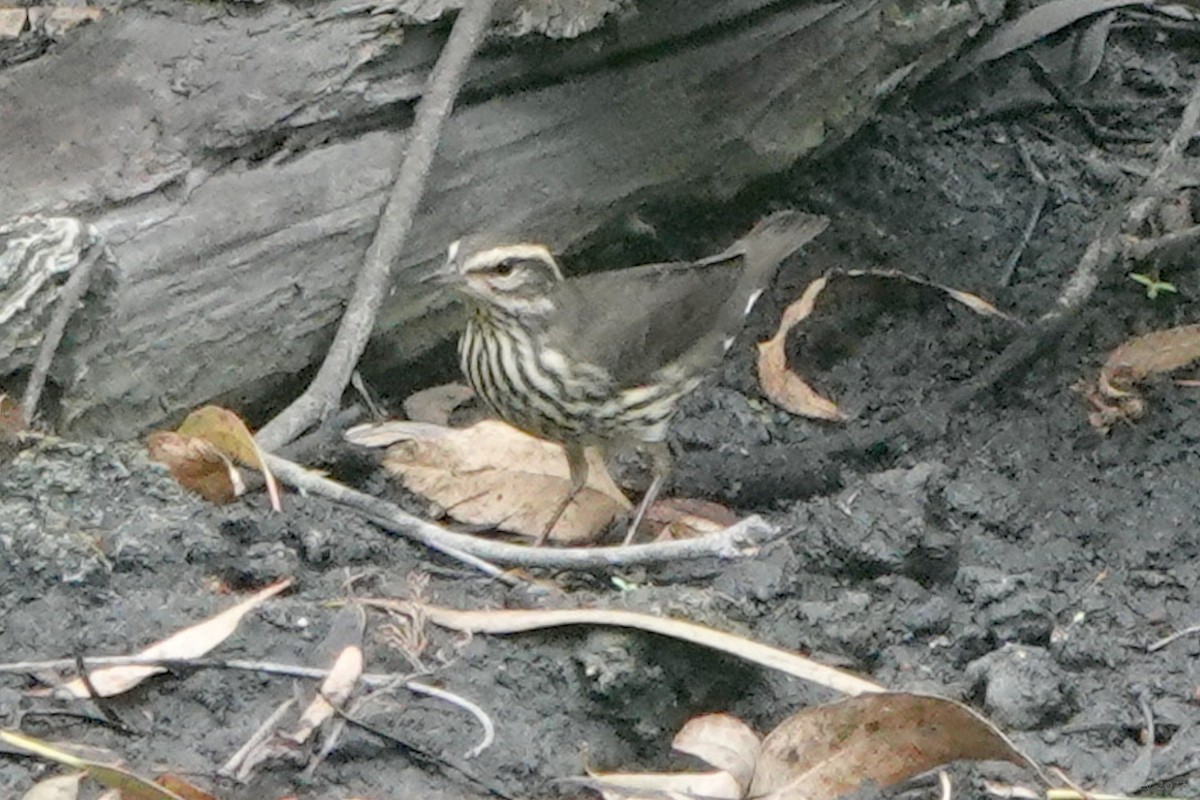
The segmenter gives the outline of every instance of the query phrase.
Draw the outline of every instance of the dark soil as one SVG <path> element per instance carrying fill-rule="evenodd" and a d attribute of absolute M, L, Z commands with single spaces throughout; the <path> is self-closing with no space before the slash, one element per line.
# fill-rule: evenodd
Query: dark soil
<path fill-rule="evenodd" d="M 1022 329 L 973 314 L 935 292 L 876 281 L 836 280 L 813 322 L 791 342 L 795 364 L 853 417 L 842 427 L 794 419 L 766 404 L 754 386 L 751 342 L 770 333 L 782 307 L 826 269 L 893 268 L 979 294 L 1026 321 L 1049 310 L 1101 223 L 1138 193 L 1200 72 L 1195 46 L 1150 22 L 1116 28 L 1097 77 L 1071 95 L 1099 126 L 1094 133 L 1046 92 L 1020 58 L 998 62 L 955 90 L 933 89 L 892 110 L 824 163 L 808 164 L 726 209 L 699 209 L 688 226 L 679 211 L 648 211 L 648 221 L 696 254 L 726 243 L 753 217 L 789 204 L 830 215 L 833 227 L 784 271 L 716 382 L 687 400 L 674 430 L 682 456 L 672 487 L 762 513 L 788 533 L 753 559 L 671 565 L 610 575 L 548 574 L 567 594 L 511 589 L 384 532 L 322 499 L 288 495 L 283 515 L 271 514 L 261 494 L 220 509 L 189 496 L 147 460 L 140 446 L 39 441 L 0 468 L 0 656 L 4 661 L 128 653 L 235 602 L 217 587 L 240 591 L 293 575 L 296 589 L 254 613 L 215 655 L 311 665 L 335 611 L 326 604 L 347 594 L 405 596 L 424 573 L 430 599 L 454 607 L 610 606 L 684 617 L 807 653 L 896 688 L 917 688 L 964 699 L 992 718 L 1036 759 L 1097 790 L 1195 797 L 1200 788 L 1200 635 L 1148 652 L 1147 644 L 1200 620 L 1200 455 L 1200 394 L 1162 379 L 1147 387 L 1148 415 L 1102 436 L 1091 428 L 1076 382 L 1094 377 L 1107 352 L 1133 334 L 1194 321 L 1200 278 L 1191 261 L 1159 265 L 1179 292 L 1152 299 L 1122 272 L 1107 275 L 1073 324 L 1033 358 L 945 418 L 868 447 L 846 447 L 846 438 L 900 419 L 916 419 L 994 359 Z M 292 763 L 264 768 L 247 787 L 214 778 L 216 770 L 294 690 L 291 679 L 211 669 L 161 676 L 104 705 L 127 727 L 119 732 L 91 705 L 31 698 L 34 675 L 0 675 L 0 724 L 51 739 L 104 745 L 142 773 L 183 772 L 224 799 L 482 797 L 485 786 L 514 798 L 577 791 L 554 782 L 593 767 L 666 767 L 670 737 L 686 718 L 723 709 L 766 731 L 800 707 L 832 699 L 829 693 L 705 650 L 637 633 L 574 629 L 466 640 L 431 630 L 425 680 L 459 693 L 488 710 L 498 726 L 496 744 L 474 760 L 462 759 L 481 734 L 471 717 L 439 701 L 400 694 L 363 714 L 414 750 L 354 728 L 309 779 Z M 1020 141 L 1048 179 L 1048 200 L 1008 286 L 998 279 L 1032 212 L 1038 189 L 1017 148 Z M 38 759 L 0 757 L 0 798 L 19 797 L 48 768 Z M 413 668 L 369 618 L 367 670 L 407 672 Z M 983 768 L 961 771 L 956 796 L 981 796 Z M 719 461 L 742 472 L 718 486 L 701 470 Z M 465 766 L 473 780 L 424 756 Z M 1147 713 L 1154 719 L 1154 741 L 1145 741 Z"/>

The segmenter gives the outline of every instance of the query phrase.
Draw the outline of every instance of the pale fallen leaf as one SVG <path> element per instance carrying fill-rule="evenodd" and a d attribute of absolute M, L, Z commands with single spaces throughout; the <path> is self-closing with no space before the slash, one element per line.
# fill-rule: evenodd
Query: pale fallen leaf
<path fill-rule="evenodd" d="M 203 622 L 180 631 L 140 651 L 136 656 L 148 659 L 192 659 L 201 657 L 220 644 L 232 634 L 246 615 L 268 599 L 282 592 L 292 584 L 290 577 L 270 585 L 232 607 Z M 100 668 L 87 673 L 97 695 L 107 697 L 127 691 L 151 676 L 165 671 L 165 667 L 149 665 L 126 665 Z M 82 679 L 75 679 L 56 688 L 53 693 L 58 696 L 85 698 L 92 696 Z"/>
<path fill-rule="evenodd" d="M 186 800 L 173 792 L 137 775 L 114 765 L 89 761 L 58 748 L 51 743 L 14 731 L 0 729 L 0 742 L 45 759 L 76 769 L 84 770 L 90 778 L 107 787 L 120 790 L 123 800 Z"/>
<path fill-rule="evenodd" d="M 899 693 L 879 693 L 864 695 L 805 710 L 784 721 L 765 738 L 749 796 L 766 800 L 836 800 L 868 782 L 881 789 L 956 760 L 1003 760 L 1025 767 L 1043 779 L 1040 768 L 983 717 L 960 703 L 933 696 Z"/>
<path fill-rule="evenodd" d="M 751 782 L 759 755 L 760 741 L 756 733 L 740 719 L 726 714 L 712 714 L 691 718 L 678 733 L 672 743 L 673 750 L 692 755 L 717 770 L 709 772 L 670 773 L 601 773 L 588 770 L 593 782 L 588 782 L 609 800 L 666 793 L 672 797 L 720 800 L 739 800 L 745 796 Z"/>
<path fill-rule="evenodd" d="M 18 38 L 25 29 L 28 18 L 28 14 L 26 8 L 0 8 L 0 40 Z"/>
<path fill-rule="evenodd" d="M 79 793 L 79 784 L 85 773 L 74 773 L 76 774 L 56 776 L 40 781 L 32 787 L 22 796 L 21 800 L 76 800 Z"/>
<path fill-rule="evenodd" d="M 430 423 L 445 426 L 449 424 L 453 411 L 473 397 L 475 392 L 469 387 L 460 383 L 449 383 L 420 390 L 406 398 L 403 403 L 404 412 L 410 421 Z"/>
<path fill-rule="evenodd" d="M 348 442 L 378 446 L 390 444 L 383 466 L 400 478 L 405 487 L 433 501 L 455 519 L 472 525 L 489 526 L 531 537 L 540 536 L 569 487 L 569 472 L 563 447 L 523 433 L 501 422 L 488 419 L 465 429 L 399 421 L 353 428 L 345 434 Z M 589 474 L 587 484 L 562 515 L 551 534 L 553 541 L 567 544 L 588 543 L 631 505 L 610 477 L 605 464 L 596 452 L 588 451 Z"/>
<path fill-rule="evenodd" d="M 74 27 L 87 22 L 92 22 L 101 18 L 104 13 L 103 9 L 83 6 L 36 6 L 29 9 L 30 24 L 40 29 L 52 38 L 57 39 Z"/>
<path fill-rule="evenodd" d="M 746 723 L 734 716 L 719 713 L 700 716 L 690 719 L 677 734 L 672 744 L 674 750 L 692 755 L 733 777 L 743 793 L 749 788 L 760 756 L 761 742 L 759 737 Z"/>
<path fill-rule="evenodd" d="M 901 281 L 936 290 L 978 314 L 1014 322 L 1019 321 L 977 295 L 945 286 L 895 270 L 845 270 L 832 271 L 810 283 L 799 299 L 786 308 L 776 333 L 771 339 L 758 344 L 758 371 L 760 387 L 767 398 L 788 412 L 810 418 L 838 422 L 846 420 L 847 416 L 835 403 L 816 392 L 797 374 L 788 367 L 786 359 L 786 341 L 789 333 L 813 313 L 818 299 L 833 277 L 862 278 L 875 278 Z"/>
<path fill-rule="evenodd" d="M 824 665 L 793 652 L 694 623 L 626 611 L 602 609 L 524 610 L 479 610 L 465 611 L 421 604 L 416 607 L 431 623 L 454 630 L 476 634 L 509 634 L 569 625 L 604 625 L 641 630 L 707 647 L 821 685 L 838 692 L 851 695 L 885 691 L 884 687 L 846 671 Z M 412 615 L 414 606 L 411 602 L 382 599 L 367 599 L 360 603 Z"/>

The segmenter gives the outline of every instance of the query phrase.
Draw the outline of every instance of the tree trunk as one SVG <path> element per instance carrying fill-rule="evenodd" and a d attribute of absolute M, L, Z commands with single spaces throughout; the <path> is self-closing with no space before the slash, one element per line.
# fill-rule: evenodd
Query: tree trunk
<path fill-rule="evenodd" d="M 96 226 L 112 251 L 115 279 L 103 318 L 60 351 L 53 376 L 65 395 L 62 427 L 76 434 L 131 435 L 217 396 L 260 398 L 282 377 L 319 361 L 375 226 L 381 200 L 404 153 L 406 125 L 447 30 L 444 3 L 412 0 L 354 7 L 339 1 L 316 5 L 171 3 L 127 8 L 69 33 L 44 56 L 0 71 L 1 224 L 21 214 L 80 217 Z M 975 18 L 968 3 L 856 1 L 830 3 L 753 0 L 643 0 L 558 27 L 560 35 L 604 23 L 572 39 L 501 35 L 478 58 L 441 143 L 431 182 L 377 334 L 400 359 L 411 359 L 447 335 L 451 314 L 414 282 L 458 235 L 485 228 L 530 231 L 561 250 L 651 200 L 728 197 L 751 182 L 843 141 L 870 118 L 877 105 L 944 62 L 967 37 Z M 28 348 L 0 354 L 0 376 L 29 364 Z"/>

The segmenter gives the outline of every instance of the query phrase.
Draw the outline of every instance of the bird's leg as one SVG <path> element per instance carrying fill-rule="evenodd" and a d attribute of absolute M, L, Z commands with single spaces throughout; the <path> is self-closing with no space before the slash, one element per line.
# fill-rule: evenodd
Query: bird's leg
<path fill-rule="evenodd" d="M 668 444 L 663 441 L 648 443 L 647 450 L 651 460 L 652 481 L 638 506 L 634 516 L 628 528 L 623 544 L 627 545 L 631 543 L 649 507 L 653 504 L 672 465 L 672 458 Z"/>
<path fill-rule="evenodd" d="M 584 445 L 577 443 L 565 443 L 564 447 L 569 469 L 569 487 L 566 495 L 550 519 L 542 533 L 533 546 L 541 546 L 545 543 L 564 512 L 586 484 L 589 470 Z"/>

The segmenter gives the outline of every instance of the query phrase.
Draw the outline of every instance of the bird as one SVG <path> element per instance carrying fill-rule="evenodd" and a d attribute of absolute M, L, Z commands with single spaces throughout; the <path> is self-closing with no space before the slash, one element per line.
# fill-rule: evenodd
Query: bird
<path fill-rule="evenodd" d="M 666 433 L 680 399 L 698 387 L 720 362 L 781 262 L 828 227 L 829 218 L 787 209 L 770 214 L 724 251 L 700 260 L 644 265 L 567 278 L 547 245 L 498 235 L 474 234 L 451 243 L 442 269 L 430 277 L 457 293 L 467 305 L 468 321 L 458 343 L 459 365 L 469 385 L 492 412 L 517 429 L 564 446 L 569 473 L 569 487 L 534 546 L 541 546 L 588 480 L 585 448 L 641 445 L 650 458 L 652 481 L 629 523 L 623 543 L 630 544 L 673 465 Z"/>

